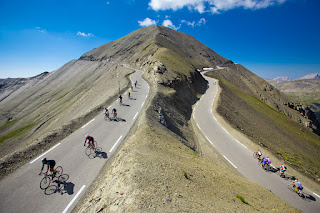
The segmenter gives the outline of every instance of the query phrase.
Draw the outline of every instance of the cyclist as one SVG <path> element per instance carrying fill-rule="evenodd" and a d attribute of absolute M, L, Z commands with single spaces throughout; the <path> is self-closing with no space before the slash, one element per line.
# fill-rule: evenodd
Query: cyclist
<path fill-rule="evenodd" d="M 119 95 L 120 104 L 122 104 L 122 97 L 123 96 Z"/>
<path fill-rule="evenodd" d="M 300 191 L 303 190 L 303 186 L 302 185 L 298 180 L 297 178 L 292 184 L 294 186 L 297 193 L 300 194 Z"/>
<path fill-rule="evenodd" d="M 106 106 L 104 110 L 104 115 L 109 119 L 110 119 L 109 114 L 108 108 Z"/>
<path fill-rule="evenodd" d="M 267 164 L 267 160 L 264 156 L 261 160 L 262 164 L 262 166 L 265 166 Z"/>
<path fill-rule="evenodd" d="M 95 147 L 94 140 L 94 138 L 88 134 L 87 133 L 84 144 L 84 147 L 87 142 L 88 142 L 89 147 L 90 146 L 92 142 L 93 147 Z"/>
<path fill-rule="evenodd" d="M 130 100 L 130 91 L 128 91 L 128 97 Z"/>
<path fill-rule="evenodd" d="M 259 149 L 256 151 L 256 155 L 258 159 L 260 159 L 262 155 L 262 153 Z"/>
<path fill-rule="evenodd" d="M 45 158 L 43 158 L 42 161 L 42 167 L 40 172 L 39 174 L 40 176 L 45 164 L 47 165 L 47 168 L 46 175 L 48 171 L 52 172 L 53 176 L 55 175 L 56 171 L 55 172 L 54 167 L 56 164 L 55 160 L 48 160 Z"/>
<path fill-rule="evenodd" d="M 271 164 L 271 161 L 269 157 L 267 156 L 266 158 L 268 166 L 269 165 Z"/>
<path fill-rule="evenodd" d="M 135 84 L 135 87 L 137 87 L 137 81 L 133 84 Z"/>
<path fill-rule="evenodd" d="M 284 173 L 286 170 L 286 168 L 283 164 L 279 164 L 281 165 L 277 168 L 280 170 L 280 176 L 279 174 L 280 178 Z"/>
<path fill-rule="evenodd" d="M 115 119 L 117 116 L 117 111 L 114 107 L 112 110 L 113 116 Z"/>

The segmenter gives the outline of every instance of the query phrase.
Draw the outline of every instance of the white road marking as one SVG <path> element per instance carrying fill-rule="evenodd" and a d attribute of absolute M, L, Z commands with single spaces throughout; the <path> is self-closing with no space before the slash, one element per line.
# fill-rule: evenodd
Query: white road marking
<path fill-rule="evenodd" d="M 193 112 L 193 119 L 195 119 L 195 116 Z"/>
<path fill-rule="evenodd" d="M 313 192 L 313 194 L 320 198 L 320 196 L 317 194 Z"/>
<path fill-rule="evenodd" d="M 33 163 L 43 156 L 55 148 L 62 143 L 59 143 L 57 144 L 47 151 L 41 155 L 37 157 L 37 158 L 30 162 L 31 165 Z"/>
<path fill-rule="evenodd" d="M 237 168 L 228 158 L 223 155 L 224 158 L 235 168 Z"/>
<path fill-rule="evenodd" d="M 236 139 L 237 142 L 245 148 L 248 149 L 246 146 Z"/>
<path fill-rule="evenodd" d="M 214 148 L 215 146 L 207 136 L 205 136 L 207 140 L 211 143 Z"/>
<path fill-rule="evenodd" d="M 227 130 L 223 127 L 221 126 L 223 130 L 229 134 Z"/>
<path fill-rule="evenodd" d="M 134 117 L 133 119 L 134 121 L 137 116 L 138 114 L 138 112 L 137 112 Z"/>
<path fill-rule="evenodd" d="M 200 130 L 201 130 L 200 126 L 197 124 L 196 124 Z"/>
<path fill-rule="evenodd" d="M 92 120 L 88 122 L 88 123 L 81 127 L 84 128 L 96 119 L 92 119 Z"/>
<path fill-rule="evenodd" d="M 142 107 L 144 105 L 145 101 L 144 101 L 141 106 Z"/>
<path fill-rule="evenodd" d="M 215 117 L 215 116 L 212 117 L 215 119 L 216 122 L 217 120 Z"/>
<path fill-rule="evenodd" d="M 86 185 L 83 185 L 79 191 L 74 197 L 68 205 L 64 210 L 62 213 L 66 213 L 71 206 L 80 194 L 82 192 Z"/>
<path fill-rule="evenodd" d="M 115 147 L 119 142 L 120 140 L 123 136 L 121 135 L 117 141 L 110 150 L 109 152 L 112 152 Z"/>

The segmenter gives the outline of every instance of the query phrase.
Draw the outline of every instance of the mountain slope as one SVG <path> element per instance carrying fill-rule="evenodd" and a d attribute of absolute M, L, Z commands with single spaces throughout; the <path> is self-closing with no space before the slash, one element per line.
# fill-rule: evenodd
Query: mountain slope
<path fill-rule="evenodd" d="M 233 127 L 249 137 L 251 140 L 270 151 L 276 156 L 287 164 L 291 164 L 295 168 L 302 173 L 316 181 L 319 179 L 320 163 L 319 153 L 320 151 L 320 137 L 306 128 L 304 124 L 308 124 L 310 120 L 300 112 L 289 107 L 291 103 L 290 99 L 276 89 L 268 83 L 240 65 L 228 65 L 225 69 L 211 72 L 207 74 L 220 80 L 222 89 L 221 99 L 217 110 Z"/>
<path fill-rule="evenodd" d="M 199 145 L 197 136 L 193 131 L 190 119 L 193 105 L 206 90 L 207 83 L 196 70 L 203 67 L 232 66 L 232 62 L 220 56 L 190 36 L 159 26 L 151 26 L 136 31 L 120 39 L 97 48 L 81 56 L 79 60 L 72 61 L 47 76 L 35 86 L 19 92 L 18 98 L 6 98 L 0 108 L 7 113 L 1 118 L 1 148 L 6 151 L 7 157 L 2 159 L 1 174 L 11 172 L 13 166 L 19 166 L 78 128 L 100 112 L 103 106 L 113 100 L 118 92 L 118 84 L 123 90 L 127 84 L 125 78 L 131 71 L 120 65 L 126 64 L 145 71 L 145 77 L 150 85 L 150 97 L 146 104 L 146 108 L 140 117 L 123 147 L 109 162 L 102 179 L 105 184 L 111 184 L 113 188 L 103 185 L 94 192 L 104 192 L 103 199 L 89 199 L 89 207 L 94 203 L 99 203 L 99 211 L 109 208 L 111 212 L 122 206 L 124 211 L 137 210 L 153 210 L 156 205 L 159 211 L 171 211 L 170 207 L 176 204 L 176 210 L 194 209 L 194 198 L 200 210 L 219 207 L 224 210 L 232 209 L 232 211 L 243 208 L 249 211 L 259 210 L 270 211 L 276 206 L 281 211 L 294 211 L 293 207 L 281 201 L 271 193 L 229 171 L 217 153 L 212 154 L 218 159 L 215 164 L 196 154 Z M 122 195 L 122 188 L 126 194 L 127 200 L 119 205 L 122 199 L 112 199 Z M 159 110 L 164 115 L 166 126 L 159 122 Z M 109 200 L 110 195 L 114 205 L 108 206 L 104 200 Z M 163 201 L 171 203 L 173 199 L 172 205 L 163 205 Z M 9 154 L 20 148 L 20 153 Z M 244 195 L 248 202 L 241 201 Z M 13 119 L 8 123 L 9 114 Z M 165 173 L 165 178 L 161 178 L 161 173 Z M 82 211 L 87 211 L 86 206 Z M 228 189 L 227 193 L 222 189 Z M 271 201 L 265 204 L 265 200 Z"/>

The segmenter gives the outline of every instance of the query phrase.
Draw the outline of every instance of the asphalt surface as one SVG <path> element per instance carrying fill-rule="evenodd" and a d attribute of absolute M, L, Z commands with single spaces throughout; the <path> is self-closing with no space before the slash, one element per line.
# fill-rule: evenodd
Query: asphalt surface
<path fill-rule="evenodd" d="M 320 202 L 319 192 L 313 192 L 304 187 L 303 191 L 307 195 L 307 199 L 303 199 L 296 193 L 289 190 L 288 186 L 291 182 L 288 180 L 281 178 L 275 173 L 265 171 L 258 165 L 257 160 L 253 158 L 253 152 L 231 136 L 219 123 L 214 116 L 212 112 L 212 105 L 217 93 L 218 89 L 216 82 L 217 80 L 203 76 L 209 83 L 207 91 L 201 98 L 196 105 L 193 111 L 193 118 L 198 127 L 210 143 L 224 156 L 225 160 L 241 173 L 245 178 L 262 186 L 272 191 L 276 195 L 288 203 L 305 212 L 320 212 Z M 303 184 L 303 180 L 299 181 Z"/>
<path fill-rule="evenodd" d="M 77 202 L 97 176 L 102 168 L 115 151 L 127 134 L 134 123 L 143 107 L 149 92 L 149 87 L 142 77 L 143 71 L 135 70 L 136 72 L 130 76 L 132 82 L 138 82 L 137 86 L 133 88 L 130 100 L 126 92 L 123 96 L 123 106 L 117 101 L 110 106 L 110 111 L 116 107 L 118 114 L 118 121 L 107 121 L 104 119 L 103 112 L 76 131 L 58 143 L 51 149 L 34 159 L 0 181 L 0 213 L 19 212 L 42 212 L 71 212 Z M 47 190 L 40 190 L 40 182 L 43 176 L 39 176 L 42 164 L 41 159 L 44 157 L 56 160 L 56 166 L 63 166 L 63 177 L 65 181 L 52 182 Z M 84 140 L 87 133 L 93 136 L 97 143 L 98 152 L 88 156 L 85 153 Z M 46 172 L 46 165 L 44 169 Z"/>

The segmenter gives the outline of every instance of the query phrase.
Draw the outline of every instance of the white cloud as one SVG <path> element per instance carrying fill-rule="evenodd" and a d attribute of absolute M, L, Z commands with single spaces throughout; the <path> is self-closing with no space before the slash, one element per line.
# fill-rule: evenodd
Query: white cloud
<path fill-rule="evenodd" d="M 169 28 L 176 30 L 178 30 L 181 26 L 181 25 L 178 27 L 177 27 L 173 24 L 171 20 L 167 19 L 163 21 L 162 25 Z"/>
<path fill-rule="evenodd" d="M 92 37 L 95 36 L 91 33 L 87 33 L 87 34 L 83 32 L 78 31 L 77 34 L 79 36 L 88 37 Z"/>
<path fill-rule="evenodd" d="M 270 7 L 271 6 L 284 3 L 287 0 L 149 0 L 149 4 L 150 8 L 156 11 L 163 10 L 171 10 L 175 11 L 186 7 L 190 10 L 194 10 L 200 13 L 210 12 L 213 14 L 218 14 L 222 11 L 230 10 L 236 8 L 252 9 L 253 10 Z"/>
<path fill-rule="evenodd" d="M 46 30 L 45 29 L 41 29 L 41 27 L 36 27 L 34 28 L 38 30 L 37 31 L 42 33 L 46 33 Z"/>
<path fill-rule="evenodd" d="M 195 25 L 195 21 L 191 22 L 184 20 L 182 20 L 181 23 L 184 23 L 188 25 L 189 26 L 190 26 L 194 27 Z"/>
<path fill-rule="evenodd" d="M 147 27 L 148 26 L 157 24 L 157 21 L 151 19 L 147 17 L 148 18 L 146 18 L 142 21 L 138 21 L 139 25 L 142 27 Z"/>
<path fill-rule="evenodd" d="M 188 26 L 192 26 L 192 27 L 204 25 L 206 23 L 206 19 L 205 18 L 201 18 L 198 22 L 194 21 L 192 22 L 184 20 L 183 20 L 180 22 L 188 25 Z"/>

